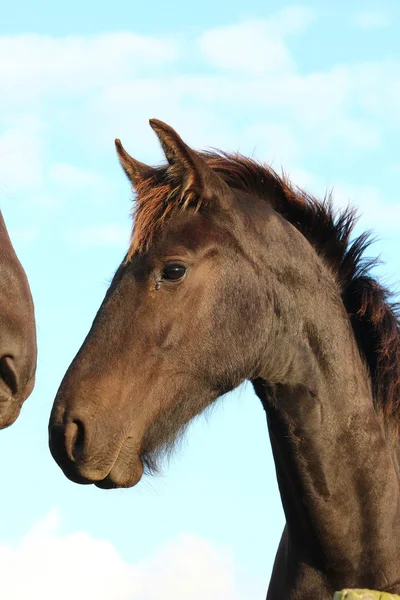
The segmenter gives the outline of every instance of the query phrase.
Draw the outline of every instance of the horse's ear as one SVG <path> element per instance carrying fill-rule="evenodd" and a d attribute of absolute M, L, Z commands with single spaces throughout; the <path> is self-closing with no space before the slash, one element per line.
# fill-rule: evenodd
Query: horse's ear
<path fill-rule="evenodd" d="M 181 198 L 185 197 L 185 204 L 196 198 L 202 200 L 207 200 L 216 195 L 216 192 L 220 192 L 228 189 L 225 183 L 207 164 L 200 154 L 191 149 L 180 137 L 172 127 L 157 119 L 150 119 L 150 125 L 155 132 L 159 139 L 170 167 L 169 172 L 172 178 L 178 181 L 181 187 Z"/>
<path fill-rule="evenodd" d="M 115 145 L 119 160 L 120 163 L 128 178 L 131 182 L 134 189 L 138 184 L 139 182 L 143 180 L 146 175 L 147 177 L 152 170 L 153 172 L 153 168 L 135 159 L 128 154 L 122 145 L 120 139 L 115 139 Z"/>

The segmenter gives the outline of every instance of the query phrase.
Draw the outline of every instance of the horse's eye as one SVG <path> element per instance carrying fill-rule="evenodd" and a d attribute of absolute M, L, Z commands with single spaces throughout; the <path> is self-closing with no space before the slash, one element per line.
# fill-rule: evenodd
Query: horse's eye
<path fill-rule="evenodd" d="M 161 280 L 175 282 L 181 280 L 185 276 L 186 272 L 186 268 L 183 264 L 179 263 L 168 263 L 164 268 L 161 273 Z"/>

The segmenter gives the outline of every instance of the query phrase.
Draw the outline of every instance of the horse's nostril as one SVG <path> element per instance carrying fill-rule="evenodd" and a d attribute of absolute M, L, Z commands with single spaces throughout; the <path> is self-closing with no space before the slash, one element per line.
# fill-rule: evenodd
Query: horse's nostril
<path fill-rule="evenodd" d="M 9 389 L 11 394 L 11 395 L 15 396 L 18 391 L 18 377 L 16 369 L 14 359 L 8 355 L 4 356 L 0 359 L 0 377 Z"/>
<path fill-rule="evenodd" d="M 87 449 L 87 434 L 83 420 L 71 418 L 67 418 L 65 414 L 58 417 L 57 421 L 49 424 L 49 446 L 52 456 L 67 476 L 73 481 L 80 483 L 89 483 L 81 473 L 81 468 L 85 464 Z"/>
<path fill-rule="evenodd" d="M 63 426 L 58 424 L 52 426 L 49 430 L 49 441 L 50 449 L 52 454 L 56 460 L 60 457 L 65 456 L 65 432 Z"/>
<path fill-rule="evenodd" d="M 83 423 L 80 419 L 76 419 L 67 424 L 65 432 L 65 439 L 66 447 L 68 455 L 71 460 L 77 460 L 82 454 L 84 450 L 85 440 L 85 429 Z"/>

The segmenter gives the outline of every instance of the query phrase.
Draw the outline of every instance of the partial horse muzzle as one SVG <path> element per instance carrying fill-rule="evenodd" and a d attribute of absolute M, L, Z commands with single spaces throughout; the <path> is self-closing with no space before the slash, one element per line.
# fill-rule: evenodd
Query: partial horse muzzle
<path fill-rule="evenodd" d="M 23 403 L 33 390 L 35 379 L 35 365 L 28 364 L 15 353 L 8 352 L 0 355 L 0 429 L 10 426 L 17 419 Z"/>
<path fill-rule="evenodd" d="M 81 464 L 84 460 L 86 435 L 85 430 L 85 426 L 82 419 L 72 419 L 62 422 L 51 422 L 49 426 L 49 444 L 51 453 L 54 459 L 61 468 L 66 476 L 74 482 L 83 484 L 88 483 L 93 483 L 88 478 L 83 476 L 81 472 Z"/>
<path fill-rule="evenodd" d="M 96 434 L 97 428 L 88 414 L 84 413 L 75 414 L 67 410 L 56 410 L 51 415 L 49 426 L 49 445 L 52 456 L 68 478 L 74 482 L 82 484 L 95 483 L 106 478 L 115 460 L 113 451 L 108 449 L 105 442 L 101 443 Z"/>
<path fill-rule="evenodd" d="M 81 484 L 93 484 L 106 489 L 118 487 L 130 487 L 139 481 L 143 473 L 143 466 L 137 453 L 137 449 L 133 439 L 127 433 L 124 428 L 112 431 L 107 424 L 107 419 L 102 419 L 99 415 L 93 416 L 90 412 L 84 411 L 75 412 L 56 401 L 49 423 L 49 445 L 52 456 L 64 473 L 71 481 Z"/>

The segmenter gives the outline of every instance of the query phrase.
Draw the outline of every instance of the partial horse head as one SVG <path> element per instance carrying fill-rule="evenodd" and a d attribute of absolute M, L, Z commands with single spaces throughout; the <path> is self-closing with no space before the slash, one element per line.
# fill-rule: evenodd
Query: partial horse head
<path fill-rule="evenodd" d="M 37 354 L 34 308 L 29 285 L 25 272 L 17 257 L 8 234 L 4 220 L 0 211 L 0 429 L 11 425 L 19 415 L 23 403 L 29 396 L 34 386 Z"/>
<path fill-rule="evenodd" d="M 233 389 L 246 379 L 254 382 L 283 383 L 290 386 L 302 385 L 315 392 L 317 374 L 325 364 L 317 327 L 327 319 L 349 324 L 339 293 L 344 290 L 343 302 L 350 303 L 352 319 L 373 322 L 368 311 L 359 312 L 357 275 L 362 266 L 359 259 L 366 242 L 363 237 L 351 247 L 348 243 L 354 220 L 350 211 L 336 217 L 328 202 L 321 202 L 294 187 L 267 167 L 242 156 L 219 153 L 200 153 L 189 148 L 172 128 L 157 120 L 150 121 L 161 143 L 168 165 L 157 168 L 148 167 L 129 156 L 117 139 L 116 146 L 120 161 L 137 194 L 134 226 L 130 247 L 111 284 L 86 340 L 69 368 L 58 391 L 49 424 L 50 446 L 53 456 L 70 480 L 104 487 L 135 486 L 144 471 L 156 471 L 158 456 L 169 450 L 186 425 L 221 395 Z M 372 332 L 370 339 L 381 339 Z"/>
<path fill-rule="evenodd" d="M 266 290 L 259 283 L 257 247 L 251 244 L 257 237 L 256 215 L 249 216 L 245 207 L 248 194 L 231 188 L 203 156 L 189 148 L 171 127 L 152 119 L 151 124 L 159 138 L 169 165 L 157 169 L 146 166 L 129 156 L 117 139 L 116 146 L 121 164 L 137 193 L 136 216 L 131 245 L 114 278 L 85 341 L 70 367 L 59 389 L 50 420 L 50 447 L 54 457 L 69 478 L 80 483 L 95 483 L 100 487 L 133 486 L 140 480 L 144 469 L 154 471 L 158 454 L 169 449 L 175 439 L 189 421 L 217 398 L 259 372 L 259 358 L 265 343 L 265 334 L 259 322 L 265 319 Z"/>

